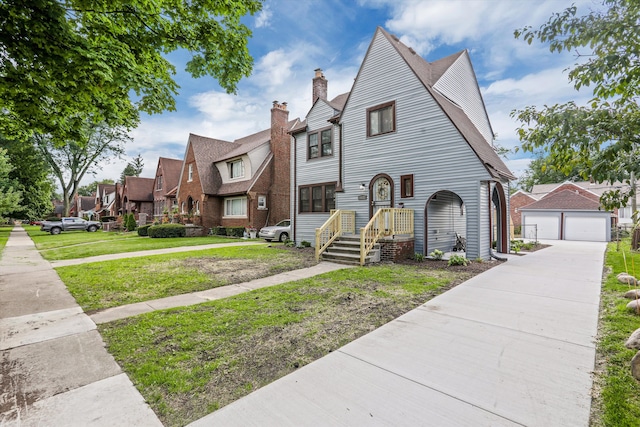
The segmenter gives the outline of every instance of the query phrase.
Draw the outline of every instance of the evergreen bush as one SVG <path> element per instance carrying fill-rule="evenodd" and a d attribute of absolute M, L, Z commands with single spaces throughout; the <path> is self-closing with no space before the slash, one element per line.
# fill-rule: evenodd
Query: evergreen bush
<path fill-rule="evenodd" d="M 152 226 L 150 225 L 144 225 L 137 228 L 137 232 L 139 236 L 149 236 L 148 231 L 148 229 Z"/>
<path fill-rule="evenodd" d="M 226 235 L 232 237 L 244 237 L 245 227 L 239 226 L 241 227 L 225 227 L 226 229 Z"/>
<path fill-rule="evenodd" d="M 147 230 L 148 236 L 152 238 L 162 238 L 185 237 L 186 235 L 186 227 L 182 224 L 161 224 L 150 226 Z"/>

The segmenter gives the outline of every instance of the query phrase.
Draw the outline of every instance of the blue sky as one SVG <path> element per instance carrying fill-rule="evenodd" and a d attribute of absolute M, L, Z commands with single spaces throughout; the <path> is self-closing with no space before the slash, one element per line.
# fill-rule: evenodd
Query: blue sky
<path fill-rule="evenodd" d="M 551 54 L 546 46 L 536 43 L 530 45 L 513 37 L 513 30 L 529 25 L 537 28 L 553 14 L 575 4 L 583 14 L 601 5 L 594 0 L 266 0 L 260 13 L 245 18 L 245 22 L 254 33 L 248 47 L 255 61 L 253 75 L 241 81 L 236 95 L 226 94 L 212 77 L 195 79 L 183 70 L 188 57 L 187 52 L 174 52 L 167 57 L 179 69 L 175 79 L 181 87 L 177 99 L 177 111 L 142 118 L 140 126 L 132 132 L 133 142 L 126 146 L 127 158 L 101 165 L 97 175 L 84 177 L 83 184 L 102 178 L 117 179 L 128 161 L 140 153 L 145 161 L 142 176 L 154 177 L 159 156 L 183 159 L 189 132 L 218 139 L 232 140 L 268 128 L 270 124 L 270 109 L 274 100 L 288 103 L 289 118 L 304 117 L 311 105 L 311 82 L 316 68 L 321 68 L 328 81 L 329 99 L 349 91 L 376 27 L 381 26 L 398 37 L 430 62 L 464 49 L 469 51 L 498 144 L 510 149 L 520 145 L 515 130 L 519 124 L 508 115 L 512 110 L 530 105 L 543 106 L 573 100 L 583 103 L 590 99 L 590 91 L 576 92 L 568 82 L 566 69 L 578 61 L 574 53 Z M 519 177 L 526 168 L 532 155 L 520 152 L 508 154 L 505 164 Z"/>

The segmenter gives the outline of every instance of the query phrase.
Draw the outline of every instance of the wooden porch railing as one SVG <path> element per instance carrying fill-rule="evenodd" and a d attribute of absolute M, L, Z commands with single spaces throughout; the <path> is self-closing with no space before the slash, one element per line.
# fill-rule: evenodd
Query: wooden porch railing
<path fill-rule="evenodd" d="M 377 211 L 366 226 L 360 229 L 360 265 L 363 266 L 366 258 L 373 247 L 382 236 L 402 234 L 412 236 L 414 235 L 414 211 L 411 209 L 397 208 L 382 208 Z"/>
<path fill-rule="evenodd" d="M 315 250 L 316 260 L 319 261 L 321 255 L 331 244 L 335 239 L 346 233 L 355 234 L 355 211 L 341 210 L 332 210 L 329 218 L 321 227 L 316 229 L 315 236 Z"/>

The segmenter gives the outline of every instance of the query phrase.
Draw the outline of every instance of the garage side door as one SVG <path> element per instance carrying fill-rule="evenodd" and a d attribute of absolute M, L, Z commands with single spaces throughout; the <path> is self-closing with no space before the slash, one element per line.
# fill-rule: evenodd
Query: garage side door
<path fill-rule="evenodd" d="M 565 240 L 586 241 L 606 241 L 607 233 L 607 219 L 602 217 L 593 217 L 567 216 L 565 219 Z"/>
<path fill-rule="evenodd" d="M 526 238 L 531 239 L 535 238 L 533 224 L 537 224 L 537 239 L 543 239 L 558 240 L 560 237 L 559 233 L 560 229 L 560 220 L 558 216 L 532 215 L 524 215 L 523 218 L 524 227 L 523 231 Z"/>

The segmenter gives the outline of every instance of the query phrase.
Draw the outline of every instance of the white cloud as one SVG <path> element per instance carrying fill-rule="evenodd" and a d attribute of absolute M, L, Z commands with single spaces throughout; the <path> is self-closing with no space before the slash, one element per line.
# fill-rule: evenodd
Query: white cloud
<path fill-rule="evenodd" d="M 265 5 L 262 9 L 257 15 L 255 19 L 255 27 L 258 28 L 267 27 L 270 25 L 270 21 L 272 17 L 272 13 L 269 6 Z"/>

